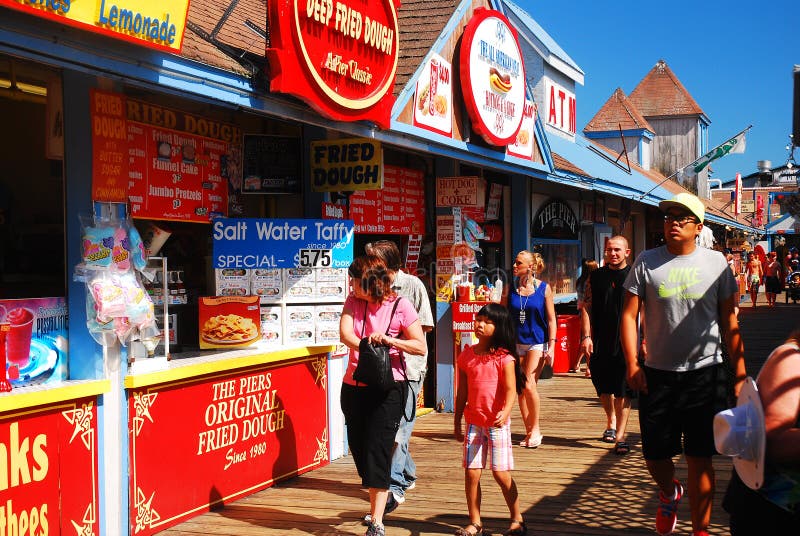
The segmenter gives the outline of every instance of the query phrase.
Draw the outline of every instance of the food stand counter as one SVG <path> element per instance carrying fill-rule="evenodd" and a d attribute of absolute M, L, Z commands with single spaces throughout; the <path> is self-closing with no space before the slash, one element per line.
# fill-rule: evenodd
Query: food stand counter
<path fill-rule="evenodd" d="M 98 458 L 97 397 L 110 390 L 110 382 L 106 380 L 66 381 L 57 384 L 20 387 L 0 396 L 0 450 L 4 466 L 0 473 L 0 529 L 3 534 L 64 534 L 76 531 L 86 534 L 99 534 L 100 514 L 98 510 Z"/>
<path fill-rule="evenodd" d="M 276 482 L 329 464 L 328 358 L 334 346 L 309 346 L 265 351 L 255 348 L 176 355 L 160 370 L 126 376 L 128 422 L 130 527 L 135 534 L 153 534 L 223 503 L 227 503 L 272 485 Z"/>

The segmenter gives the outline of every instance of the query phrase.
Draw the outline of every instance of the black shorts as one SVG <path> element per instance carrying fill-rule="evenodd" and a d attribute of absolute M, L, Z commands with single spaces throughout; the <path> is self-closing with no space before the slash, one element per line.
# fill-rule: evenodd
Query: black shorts
<path fill-rule="evenodd" d="M 713 433 L 713 420 L 716 413 L 728 407 L 727 400 L 728 381 L 724 363 L 691 371 L 679 372 L 665 371 L 644 367 L 648 392 L 639 394 L 639 415 L 643 455 L 646 460 L 658 460 L 667 459 L 683 452 L 688 456 L 699 457 L 710 457 L 716 454 Z"/>
<path fill-rule="evenodd" d="M 390 476 L 391 462 L 396 434 L 403 415 L 406 392 L 405 382 L 395 382 L 394 387 L 385 392 L 381 390 L 365 386 L 358 387 L 347 384 L 342 384 L 340 401 L 347 428 L 348 443 L 363 486 L 369 488 L 388 489 L 391 481 Z"/>
<path fill-rule="evenodd" d="M 591 372 L 591 380 L 598 396 L 608 394 L 617 397 L 621 397 L 634 398 L 634 392 L 627 386 L 626 377 L 626 363 L 623 355 L 612 355 L 593 353 L 589 361 L 589 368 Z"/>
<path fill-rule="evenodd" d="M 767 276 L 765 279 L 765 288 L 767 293 L 777 294 L 781 293 L 782 288 L 781 282 L 779 278 L 775 276 Z"/>

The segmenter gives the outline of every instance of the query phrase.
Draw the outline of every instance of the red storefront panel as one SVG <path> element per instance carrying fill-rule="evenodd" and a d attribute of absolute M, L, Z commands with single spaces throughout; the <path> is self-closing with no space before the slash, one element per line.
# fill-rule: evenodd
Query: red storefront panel
<path fill-rule="evenodd" d="M 35 536 L 70 534 L 99 534 L 97 448 L 97 415 L 94 399 L 85 399 L 56 406 L 28 409 L 0 416 L 0 534 Z"/>
<path fill-rule="evenodd" d="M 271 485 L 276 481 L 328 464 L 327 355 L 318 355 L 296 360 L 178 382 L 129 392 L 130 501 L 131 534 L 152 534 L 208 510 L 211 506 L 232 501 Z"/>

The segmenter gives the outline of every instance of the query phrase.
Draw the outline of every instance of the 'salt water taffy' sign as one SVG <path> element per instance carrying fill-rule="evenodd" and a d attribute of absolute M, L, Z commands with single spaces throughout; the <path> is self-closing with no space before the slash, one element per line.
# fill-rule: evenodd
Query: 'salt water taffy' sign
<path fill-rule="evenodd" d="M 130 392 L 129 404 L 131 474 L 130 483 L 130 534 L 147 535 L 157 532 L 219 504 L 227 503 L 283 479 L 326 465 L 329 461 L 327 417 L 327 355 L 321 354 L 286 362 L 203 378 L 187 383 L 160 385 L 150 389 Z"/>
<path fill-rule="evenodd" d="M 307 219 L 223 219 L 214 220 L 212 227 L 214 268 L 274 268 L 319 267 L 347 268 L 352 261 L 354 225 L 353 220 Z"/>

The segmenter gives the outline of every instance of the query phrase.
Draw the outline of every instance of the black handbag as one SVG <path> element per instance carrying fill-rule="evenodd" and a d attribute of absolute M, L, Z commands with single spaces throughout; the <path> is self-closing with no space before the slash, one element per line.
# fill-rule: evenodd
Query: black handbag
<path fill-rule="evenodd" d="M 362 331 L 362 338 L 359 345 L 359 357 L 357 365 L 353 373 L 353 379 L 357 382 L 386 391 L 394 386 L 394 381 L 389 353 L 390 347 L 385 345 L 370 344 L 369 338 L 365 337 L 366 325 L 367 305 L 365 305 L 364 319 Z M 390 325 L 401 298 L 397 297 L 393 308 L 385 334 L 388 335 Z"/>

